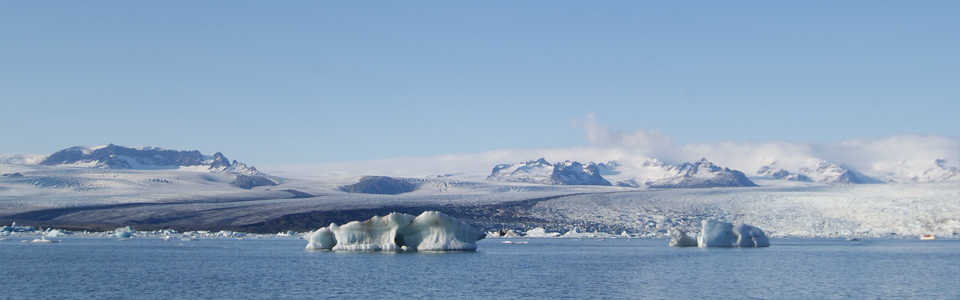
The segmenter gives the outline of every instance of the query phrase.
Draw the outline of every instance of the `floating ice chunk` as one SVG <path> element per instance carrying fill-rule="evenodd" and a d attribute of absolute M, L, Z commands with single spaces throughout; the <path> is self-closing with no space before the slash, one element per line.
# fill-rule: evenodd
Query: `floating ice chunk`
<path fill-rule="evenodd" d="M 220 232 L 216 233 L 216 236 L 221 237 L 243 237 L 247 234 L 246 233 L 230 231 L 226 230 L 221 230 Z"/>
<path fill-rule="evenodd" d="M 487 237 L 504 238 L 513 238 L 520 237 L 522 236 L 515 231 L 511 229 L 507 230 L 503 230 L 487 232 L 486 235 Z"/>
<path fill-rule="evenodd" d="M 49 231 L 44 235 L 47 237 L 53 238 L 58 237 L 62 237 L 67 235 L 68 234 L 64 231 L 59 229 L 54 229 Z"/>
<path fill-rule="evenodd" d="M 603 232 L 579 232 L 577 226 L 572 229 L 565 234 L 558 236 L 561 238 L 613 238 L 617 236 L 611 234 Z"/>
<path fill-rule="evenodd" d="M 375 216 L 368 220 L 363 222 L 355 221 L 340 226 L 333 224 L 329 225 L 329 230 L 333 232 L 337 243 L 331 250 L 366 251 L 398 251 L 400 246 L 405 245 L 401 242 L 398 246 L 397 234 L 401 226 L 405 227 L 410 225 L 415 217 L 411 215 L 398 213 L 392 213 L 384 217 Z"/>
<path fill-rule="evenodd" d="M 416 217 L 407 214 L 397 213 L 392 213 L 382 217 L 376 216 L 364 222 L 355 221 L 342 225 L 332 224 L 328 227 L 321 228 L 304 236 L 308 241 L 307 250 L 360 251 L 471 251 L 476 250 L 476 241 L 486 237 L 483 233 L 468 224 L 439 212 L 427 211 Z"/>
<path fill-rule="evenodd" d="M 57 243 L 61 241 L 51 240 L 47 239 L 46 236 L 42 236 L 39 238 L 37 238 L 31 241 L 33 243 Z M 24 241 L 25 243 L 25 240 Z"/>
<path fill-rule="evenodd" d="M 739 247 L 769 247 L 770 245 L 767 237 L 762 230 L 756 227 L 744 224 L 739 224 L 733 227 L 734 232 L 738 235 L 738 239 L 737 243 Z"/>
<path fill-rule="evenodd" d="M 475 228 L 459 220 L 436 211 L 428 211 L 415 218 L 410 226 L 400 229 L 400 235 L 397 240 L 398 244 L 406 246 L 419 251 L 439 251 L 452 250 L 471 251 L 476 250 L 476 242 L 486 236 Z"/>
<path fill-rule="evenodd" d="M 669 245 L 672 247 L 697 247 L 698 243 L 697 238 L 689 236 L 684 232 L 675 229 L 671 234 L 671 239 Z"/>
<path fill-rule="evenodd" d="M 0 227 L 0 232 L 26 232 L 35 231 L 36 229 L 32 226 L 18 226 L 16 222 L 13 222 L 11 226 L 4 226 Z"/>
<path fill-rule="evenodd" d="M 329 250 L 336 246 L 337 242 L 332 231 L 328 227 L 324 227 L 319 229 L 316 231 L 309 233 L 305 236 L 306 240 L 308 241 L 307 250 Z"/>
<path fill-rule="evenodd" d="M 546 232 L 545 228 L 539 227 L 537 227 L 532 229 L 525 232 L 524 235 L 527 237 L 539 237 L 537 238 L 546 237 L 556 237 L 560 235 L 560 233 L 554 232 Z"/>
<path fill-rule="evenodd" d="M 134 231 L 131 227 L 127 226 L 123 228 L 116 228 L 114 232 L 114 236 L 117 238 L 131 238 Z"/>
<path fill-rule="evenodd" d="M 701 233 L 698 239 L 698 243 L 699 247 L 769 247 L 769 242 L 763 231 L 756 227 L 744 224 L 739 224 L 735 226 L 731 223 L 721 222 L 711 219 L 701 221 L 702 226 Z"/>

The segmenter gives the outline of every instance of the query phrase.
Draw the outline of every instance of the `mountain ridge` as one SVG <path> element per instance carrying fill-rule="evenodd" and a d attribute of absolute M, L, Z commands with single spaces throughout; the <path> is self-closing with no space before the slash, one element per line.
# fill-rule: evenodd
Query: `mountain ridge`
<path fill-rule="evenodd" d="M 13 156 L 5 162 L 18 162 L 22 164 L 34 164 L 42 166 L 76 166 L 106 169 L 155 170 L 164 169 L 180 169 L 189 168 L 218 173 L 258 176 L 266 175 L 255 168 L 235 160 L 229 161 L 220 151 L 211 156 L 204 155 L 197 150 L 180 151 L 154 147 L 141 147 L 137 148 L 120 146 L 113 144 L 96 147 L 76 146 L 63 149 L 46 156 L 41 161 L 38 156 Z"/>

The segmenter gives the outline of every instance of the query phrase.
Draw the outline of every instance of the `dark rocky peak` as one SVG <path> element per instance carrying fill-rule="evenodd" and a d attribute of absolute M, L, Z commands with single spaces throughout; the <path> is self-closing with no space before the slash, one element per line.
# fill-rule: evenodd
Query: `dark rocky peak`
<path fill-rule="evenodd" d="M 73 163 L 79 161 L 83 159 L 87 148 L 77 146 L 68 148 L 55 152 L 39 163 L 39 165 L 51 166 L 55 165 Z"/>
<path fill-rule="evenodd" d="M 943 169 L 947 169 L 946 165 L 947 161 L 948 160 L 942 159 L 936 159 L 935 161 L 935 165 Z"/>
<path fill-rule="evenodd" d="M 351 193 L 380 194 L 393 195 L 411 192 L 416 190 L 417 186 L 404 180 L 383 176 L 364 176 L 355 184 L 343 186 L 341 190 Z"/>
<path fill-rule="evenodd" d="M 245 189 L 251 189 L 255 187 L 264 186 L 276 186 L 277 183 L 265 177 L 259 176 L 237 175 L 235 179 L 231 184 L 231 185 Z"/>
<path fill-rule="evenodd" d="M 585 166 L 579 162 L 571 161 L 565 161 L 565 162 L 555 164 L 551 179 L 554 184 L 569 185 L 600 185 L 609 186 L 612 184 L 603 178 L 597 165 L 592 162 Z"/>
<path fill-rule="evenodd" d="M 218 152 L 213 155 L 213 161 L 210 166 L 211 169 L 227 168 L 231 166 L 231 165 L 230 161 L 220 152 Z M 234 161 L 233 164 L 236 164 L 236 161 Z"/>
<path fill-rule="evenodd" d="M 208 166 L 210 172 L 250 175 L 264 175 L 254 168 L 235 161 L 231 163 L 220 151 L 213 155 L 213 160 L 211 161 L 197 150 L 187 151 L 168 150 L 156 147 L 131 148 L 110 144 L 102 147 L 73 147 L 58 151 L 42 160 L 39 165 L 53 166 L 67 164 L 92 164 L 99 168 L 114 169 L 177 169 L 181 167 L 200 166 Z"/>

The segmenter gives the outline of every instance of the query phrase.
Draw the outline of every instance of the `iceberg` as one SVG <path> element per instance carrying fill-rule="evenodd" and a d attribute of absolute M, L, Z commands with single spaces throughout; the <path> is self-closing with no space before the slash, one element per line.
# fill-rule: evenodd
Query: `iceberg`
<path fill-rule="evenodd" d="M 696 237 L 689 236 L 685 233 L 677 229 L 676 229 L 671 232 L 671 238 L 669 246 L 674 247 L 698 247 L 698 242 Z"/>
<path fill-rule="evenodd" d="M 536 227 L 525 232 L 524 236 L 528 237 L 547 238 L 556 237 L 560 236 L 560 233 L 556 232 L 546 232 L 545 228 L 540 227 Z"/>
<path fill-rule="evenodd" d="M 476 242 L 484 238 L 484 233 L 468 224 L 442 213 L 434 211 L 427 211 L 418 216 L 400 213 L 391 213 L 385 216 L 375 216 L 363 222 L 355 221 L 342 225 L 332 224 L 328 226 L 306 234 L 304 238 L 308 241 L 307 250 L 360 251 L 476 251 Z"/>
<path fill-rule="evenodd" d="M 11 226 L 4 226 L 0 227 L 0 232 L 28 232 L 35 231 L 35 228 L 32 226 L 18 226 L 16 222 L 13 222 Z"/>
<path fill-rule="evenodd" d="M 696 246 L 703 247 L 770 247 L 768 239 L 762 230 L 756 227 L 744 224 L 739 224 L 735 225 L 731 223 L 722 222 L 712 219 L 708 219 L 701 222 L 702 227 L 699 236 L 695 239 L 682 231 L 676 230 L 671 233 L 671 237 L 670 246 L 677 247 L 692 247 Z"/>
<path fill-rule="evenodd" d="M 115 229 L 114 233 L 114 237 L 123 239 L 127 238 L 131 238 L 133 235 L 134 230 L 129 226 L 127 226 L 123 228 L 119 228 Z"/>
<path fill-rule="evenodd" d="M 54 230 L 50 230 L 43 235 L 51 238 L 62 237 L 68 234 L 64 231 L 59 229 L 52 229 Z"/>
<path fill-rule="evenodd" d="M 702 228 L 700 236 L 698 240 L 699 247 L 769 247 L 769 242 L 763 231 L 756 227 L 744 224 L 740 224 L 734 225 L 730 223 L 716 221 L 712 219 L 702 221 Z"/>
<path fill-rule="evenodd" d="M 515 231 L 511 229 L 500 229 L 502 230 L 487 232 L 486 235 L 487 237 L 500 238 L 517 238 L 522 236 Z"/>

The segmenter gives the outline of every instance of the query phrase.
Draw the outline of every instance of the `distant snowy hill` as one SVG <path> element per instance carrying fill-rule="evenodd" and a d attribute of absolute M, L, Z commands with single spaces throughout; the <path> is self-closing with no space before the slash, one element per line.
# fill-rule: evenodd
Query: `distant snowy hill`
<path fill-rule="evenodd" d="M 946 160 L 938 159 L 935 164 L 921 174 L 913 177 L 912 179 L 917 182 L 931 182 L 952 180 L 960 178 L 960 169 L 953 167 L 945 167 Z"/>
<path fill-rule="evenodd" d="M 597 165 L 592 162 L 586 165 L 573 161 L 569 161 L 553 164 L 549 163 L 544 158 L 514 164 L 505 164 L 497 165 L 486 179 L 491 181 L 516 182 L 556 185 L 595 185 L 610 186 L 610 182 L 603 178 Z"/>
<path fill-rule="evenodd" d="M 397 179 L 384 176 L 363 176 L 357 183 L 343 186 L 341 190 L 351 193 L 378 194 L 396 195 L 415 191 L 418 187 L 402 179 Z"/>
<path fill-rule="evenodd" d="M 960 168 L 947 166 L 947 160 L 943 159 L 936 159 L 932 164 L 928 164 L 905 162 L 898 166 L 891 167 L 887 170 L 876 172 L 876 178 L 883 181 L 896 183 L 913 182 L 931 182 L 954 181 L 960 180 Z"/>
<path fill-rule="evenodd" d="M 77 146 L 58 151 L 38 161 L 39 157 L 11 156 L 8 160 L 5 156 L 5 163 L 30 165 L 34 164 L 44 166 L 71 166 L 107 169 L 154 170 L 177 169 L 183 169 L 216 173 L 234 174 L 254 176 L 259 175 L 265 175 L 254 167 L 235 161 L 230 162 L 222 153 L 218 152 L 211 156 L 202 155 L 199 151 L 184 151 L 170 150 L 154 147 L 130 148 L 111 144 L 103 147 L 89 147 Z"/>
<path fill-rule="evenodd" d="M 668 165 L 656 159 L 652 159 L 644 163 L 636 173 L 638 177 L 620 182 L 617 185 L 632 187 L 669 188 L 701 188 L 724 187 L 753 187 L 757 185 L 751 181 L 740 171 L 722 168 L 704 158 L 694 163 L 685 163 L 675 166 Z"/>
<path fill-rule="evenodd" d="M 4 154 L 0 156 L 0 164 L 25 165 L 35 165 L 46 159 L 48 155 L 36 154 Z"/>
<path fill-rule="evenodd" d="M 801 167 L 793 172 L 781 167 L 776 161 L 762 167 L 757 172 L 757 176 L 762 176 L 793 181 L 797 181 L 814 182 L 832 184 L 859 184 L 863 182 L 854 172 L 837 164 L 815 159 L 808 159 L 803 163 L 807 166 Z"/>

